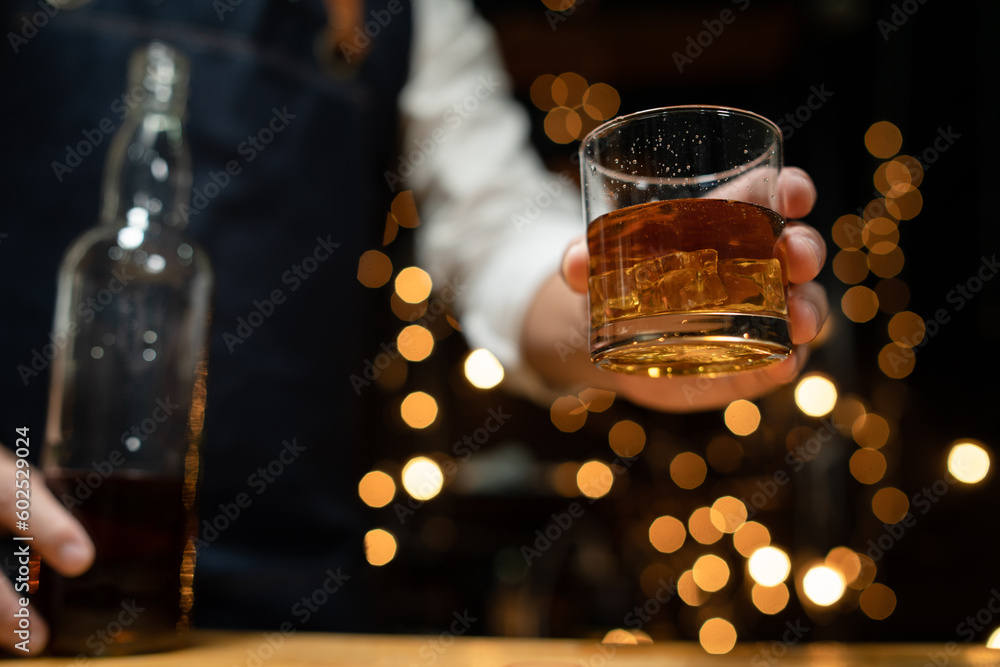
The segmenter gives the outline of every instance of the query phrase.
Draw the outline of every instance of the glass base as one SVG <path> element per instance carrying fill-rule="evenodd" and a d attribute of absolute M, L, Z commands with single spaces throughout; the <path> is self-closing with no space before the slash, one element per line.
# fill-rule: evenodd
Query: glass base
<path fill-rule="evenodd" d="M 731 312 L 698 313 L 676 313 L 635 318 L 605 324 L 591 330 L 590 348 L 592 361 L 602 369 L 623 373 L 661 377 L 698 375 L 717 376 L 761 368 L 785 359 L 791 352 L 790 324 L 787 318 Z"/>

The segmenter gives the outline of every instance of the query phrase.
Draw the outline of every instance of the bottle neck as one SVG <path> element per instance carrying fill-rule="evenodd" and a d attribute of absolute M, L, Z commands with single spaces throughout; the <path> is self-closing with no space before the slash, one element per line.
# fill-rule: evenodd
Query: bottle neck
<path fill-rule="evenodd" d="M 190 157 L 183 130 L 187 80 L 185 70 L 176 59 L 176 54 L 151 49 L 139 52 L 133 61 L 130 73 L 130 90 L 138 91 L 142 101 L 129 115 L 115 136 L 109 149 L 104 178 L 101 223 L 123 229 L 119 234 L 119 245 L 136 247 L 152 236 L 157 236 L 166 228 L 182 229 L 187 222 L 181 208 L 190 200 L 191 168 Z"/>

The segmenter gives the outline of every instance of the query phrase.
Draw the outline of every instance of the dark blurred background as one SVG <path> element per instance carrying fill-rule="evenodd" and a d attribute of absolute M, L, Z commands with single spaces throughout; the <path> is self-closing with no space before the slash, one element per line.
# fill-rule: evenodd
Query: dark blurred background
<path fill-rule="evenodd" d="M 728 428 L 722 411 L 687 416 L 652 413 L 596 393 L 573 395 L 544 407 L 471 385 L 462 366 L 470 350 L 442 315 L 426 323 L 439 339 L 430 357 L 418 363 L 397 362 L 376 382 L 388 429 L 385 448 L 372 453 L 369 465 L 399 481 L 403 465 L 417 454 L 429 456 L 444 470 L 444 489 L 428 501 L 416 501 L 398 485 L 389 504 L 370 510 L 371 526 L 391 532 L 395 551 L 372 538 L 369 554 L 390 561 L 369 571 L 379 623 L 388 630 L 442 632 L 465 610 L 476 619 L 471 634 L 600 637 L 613 628 L 640 630 L 655 639 L 697 637 L 704 620 L 718 616 L 732 622 L 741 640 L 779 640 L 792 623 L 809 629 L 802 640 L 984 642 L 1000 621 L 988 606 L 1000 584 L 996 563 L 998 486 L 993 468 L 976 484 L 949 479 L 946 461 L 953 443 L 972 438 L 996 466 L 996 357 L 998 339 L 997 216 L 991 205 L 997 140 L 996 3 L 840 0 L 705 2 L 579 0 L 563 12 L 556 0 L 478 0 L 479 9 L 496 27 L 519 99 L 532 116 L 534 142 L 551 169 L 575 177 L 579 133 L 596 124 L 579 98 L 563 100 L 582 118 L 583 127 L 546 126 L 552 80 L 568 73 L 614 88 L 620 101 L 615 115 L 658 106 L 699 103 L 744 107 L 776 120 L 785 132 L 786 164 L 804 167 L 818 185 L 819 199 L 808 221 L 828 239 L 828 263 L 820 279 L 830 294 L 831 316 L 805 371 L 830 380 L 839 397 L 831 416 L 811 417 L 797 407 L 793 385 L 756 402 L 761 423 L 745 436 Z M 694 539 L 691 514 L 725 496 L 741 498 L 792 562 L 787 601 L 765 611 L 752 600 L 753 581 L 732 534 Z M 841 570 L 848 587 L 834 604 L 820 608 L 802 586 L 803 571 L 823 562 Z M 878 169 L 898 156 L 915 169 L 893 215 L 882 216 Z M 402 398 L 423 390 L 437 399 L 438 417 L 428 428 L 412 429 L 399 417 Z M 703 554 L 718 555 L 729 567 L 721 589 L 711 593 L 690 589 L 692 567 Z M 603 461 L 614 484 L 593 503 L 574 487 L 581 463 Z M 666 554 L 654 547 L 649 527 L 660 516 L 674 517 L 685 527 L 683 546 Z M 638 455 L 622 459 L 609 447 L 609 432 L 626 419 L 642 428 Z M 886 246 L 843 241 L 846 227 L 887 216 Z M 919 340 L 919 321 L 935 319 L 941 323 L 914 352 L 892 344 L 895 337 Z"/>

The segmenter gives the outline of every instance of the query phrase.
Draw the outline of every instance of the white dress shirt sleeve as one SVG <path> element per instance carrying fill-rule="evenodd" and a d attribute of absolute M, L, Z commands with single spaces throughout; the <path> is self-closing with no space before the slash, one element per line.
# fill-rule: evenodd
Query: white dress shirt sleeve
<path fill-rule="evenodd" d="M 580 194 L 570 175 L 549 173 L 530 144 L 528 114 L 510 94 L 510 83 L 497 49 L 492 28 L 466 0 L 414 0 L 414 42 L 411 74 L 400 100 L 404 129 L 402 149 L 395 172 L 386 178 L 393 189 L 412 189 L 422 214 L 416 242 L 417 263 L 430 273 L 436 287 L 448 286 L 457 297 L 453 306 L 470 347 L 489 349 L 504 366 L 506 387 L 540 401 L 550 400 L 553 393 L 523 359 L 519 342 L 526 311 L 541 284 L 557 270 L 570 240 L 583 234 Z"/>

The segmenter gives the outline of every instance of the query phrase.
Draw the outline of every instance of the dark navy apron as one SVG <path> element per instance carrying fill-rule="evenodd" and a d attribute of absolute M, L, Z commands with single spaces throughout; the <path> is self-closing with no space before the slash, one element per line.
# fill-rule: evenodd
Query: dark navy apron
<path fill-rule="evenodd" d="M 353 456 L 366 445 L 358 398 L 348 381 L 371 346 L 372 294 L 356 280 L 359 254 L 379 245 L 389 194 L 381 176 L 397 150 L 396 98 L 408 72 L 411 23 L 409 2 L 371 0 L 334 69 L 317 57 L 316 39 L 329 21 L 321 0 L 95 0 L 75 9 L 60 9 L 36 0 L 5 7 L 0 62 L 0 151 L 0 299 L 3 322 L 0 328 L 0 441 L 11 444 L 15 427 L 30 426 L 34 448 L 41 447 L 48 377 L 45 361 L 54 306 L 56 268 L 72 238 L 97 221 L 103 160 L 112 134 L 133 102 L 125 82 L 128 55 L 137 45 L 154 38 L 168 42 L 192 60 L 187 129 L 194 168 L 194 187 L 188 231 L 211 255 L 217 280 L 202 461 L 200 544 L 195 583 L 195 624 L 204 627 L 365 630 L 360 612 L 364 524 L 356 494 L 358 475 Z"/>

